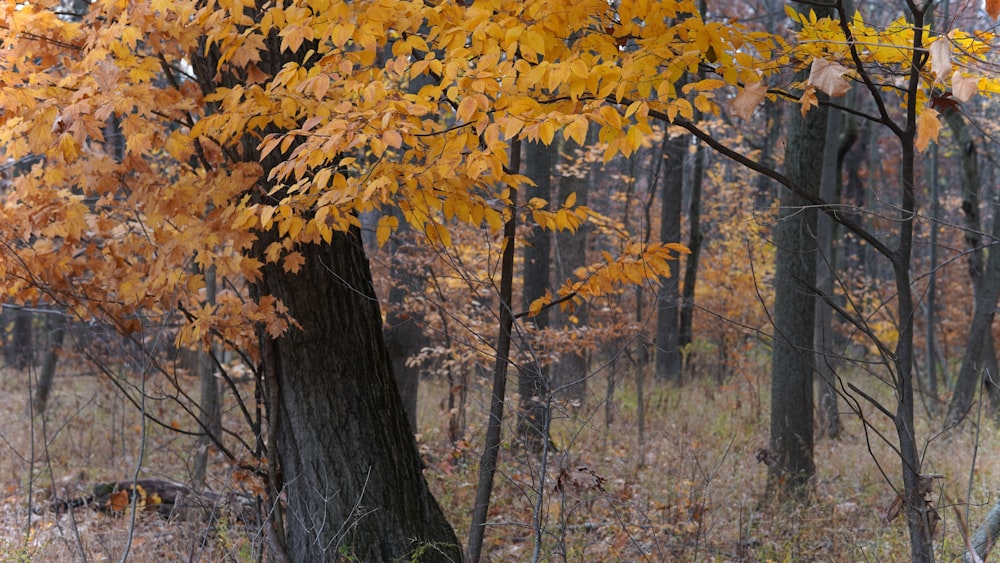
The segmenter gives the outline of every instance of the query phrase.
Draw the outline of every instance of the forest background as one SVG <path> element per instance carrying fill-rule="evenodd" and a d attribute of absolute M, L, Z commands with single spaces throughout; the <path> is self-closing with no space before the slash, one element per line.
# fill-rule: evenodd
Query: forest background
<path fill-rule="evenodd" d="M 1000 529 L 995 503 L 997 404 L 994 310 L 1000 290 L 993 97 L 1000 88 L 994 61 L 996 2 L 583 2 L 570 7 L 554 2 L 107 2 L 8 3 L 0 20 L 0 139 L 6 160 L 0 262 L 4 283 L 5 557 L 15 559 L 118 559 L 429 560 L 829 560 L 983 558 Z"/>

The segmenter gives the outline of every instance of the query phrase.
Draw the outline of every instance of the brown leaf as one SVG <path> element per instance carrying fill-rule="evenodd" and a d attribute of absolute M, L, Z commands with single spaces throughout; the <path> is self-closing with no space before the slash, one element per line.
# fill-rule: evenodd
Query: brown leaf
<path fill-rule="evenodd" d="M 742 88 L 732 101 L 730 106 L 734 115 L 740 119 L 747 120 L 751 118 L 755 110 L 765 98 L 767 91 L 767 84 L 761 81 L 746 85 L 743 89 Z"/>
<path fill-rule="evenodd" d="M 584 466 L 580 466 L 570 469 L 564 468 L 560 470 L 555 488 L 556 492 L 563 492 L 568 485 L 579 491 L 584 491 L 597 490 L 601 492 L 605 492 L 604 485 L 605 479 L 589 468 Z"/>
<path fill-rule="evenodd" d="M 810 74 L 807 83 L 815 86 L 816 88 L 832 97 L 844 96 L 850 88 L 850 83 L 842 77 L 844 74 L 850 71 L 850 69 L 838 63 L 829 61 L 818 57 L 813 59 Z"/>
<path fill-rule="evenodd" d="M 892 522 L 895 518 L 899 516 L 902 511 L 904 505 L 904 501 L 903 496 L 898 494 L 897 496 L 887 509 L 885 517 L 886 522 Z"/>

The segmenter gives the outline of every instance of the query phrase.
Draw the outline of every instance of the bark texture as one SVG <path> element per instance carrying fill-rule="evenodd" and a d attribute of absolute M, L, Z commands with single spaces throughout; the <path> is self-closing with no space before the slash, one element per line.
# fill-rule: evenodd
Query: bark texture
<path fill-rule="evenodd" d="M 542 448 L 548 416 L 549 370 L 538 357 L 538 353 L 529 342 L 525 357 L 518 368 L 518 388 L 519 400 L 518 433 L 528 448 L 536 451 Z M 523 253 L 523 289 L 522 294 L 523 308 L 527 310 L 532 301 L 543 296 L 548 288 L 551 265 L 551 235 L 537 224 L 530 223 L 525 227 L 527 231 Z M 556 146 L 546 146 L 540 143 L 525 143 L 525 173 L 536 185 L 524 187 L 526 202 L 536 197 L 549 201 L 552 196 L 552 183 L 553 155 L 556 151 Z M 550 310 L 546 309 L 530 319 L 539 331 L 549 327 Z"/>
<path fill-rule="evenodd" d="M 662 280 L 657 295 L 656 372 L 659 379 L 679 383 L 681 379 L 680 326 L 679 307 L 679 260 L 671 265 L 671 277 Z M 683 164 L 689 137 L 685 135 L 680 135 L 667 141 L 663 155 L 664 161 L 664 181 L 661 213 L 660 240 L 666 243 L 680 241 L 681 227 L 683 184 Z"/>
<path fill-rule="evenodd" d="M 394 380 L 382 336 L 381 317 L 359 231 L 335 234 L 331 244 L 303 247 L 307 260 L 298 274 L 289 274 L 273 263 L 265 267 L 256 291 L 281 299 L 299 326 L 276 340 L 262 335 L 262 361 L 265 377 L 272 381 L 271 415 L 287 508 L 284 520 L 287 524 L 286 551 L 292 561 L 331 561 L 347 556 L 364 561 L 412 560 L 429 561 L 457 561 L 462 559 L 457 538 L 428 489 L 421 470 L 422 464 Z"/>
<path fill-rule="evenodd" d="M 770 443 L 771 457 L 768 474 L 767 491 L 782 498 L 806 498 L 815 472 L 813 425 L 814 403 L 813 398 L 814 362 L 813 347 L 815 298 L 812 289 L 816 280 L 816 211 L 801 197 L 786 190 L 781 195 L 779 219 L 775 231 L 776 255 L 774 321 L 772 364 Z M 804 119 L 798 112 L 791 112 L 785 155 L 786 177 L 807 191 L 819 195 L 823 159 L 816 156 L 823 154 L 827 117 L 827 110 L 821 106 L 811 110 Z"/>

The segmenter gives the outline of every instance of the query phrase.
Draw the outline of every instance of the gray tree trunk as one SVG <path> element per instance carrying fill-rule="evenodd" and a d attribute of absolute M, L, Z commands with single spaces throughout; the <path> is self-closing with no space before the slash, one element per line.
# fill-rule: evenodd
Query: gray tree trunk
<path fill-rule="evenodd" d="M 49 397 L 50 397 L 59 358 L 62 352 L 68 321 L 61 313 L 53 312 L 46 316 L 45 327 L 49 335 L 48 349 L 43 360 L 34 392 L 32 407 L 35 415 L 41 414 L 46 410 Z"/>
<path fill-rule="evenodd" d="M 690 252 L 685 259 L 685 268 L 681 302 L 679 336 L 679 344 L 682 349 L 693 341 L 693 317 L 695 301 L 695 293 L 700 255 L 703 236 L 701 229 L 701 200 L 706 153 L 705 144 L 699 143 L 694 160 L 688 216 L 689 235 L 688 246 Z"/>
<path fill-rule="evenodd" d="M 833 332 L 834 328 L 832 309 L 824 300 L 816 299 L 814 344 L 816 349 L 816 372 L 818 376 L 819 432 L 830 438 L 837 438 L 841 430 L 837 392 L 836 356 L 833 352 L 834 344 Z M 843 116 L 840 111 L 828 112 L 828 118 L 820 190 L 820 195 L 824 201 L 836 201 L 840 172 L 838 157 Z M 834 255 L 833 233 L 835 228 L 832 218 L 825 214 L 819 214 L 817 218 L 817 242 L 819 251 L 816 256 L 817 289 L 824 295 L 833 297 L 834 292 L 834 268 L 837 261 Z"/>
<path fill-rule="evenodd" d="M 549 413 L 549 370 L 535 355 L 535 351 L 528 349 L 526 359 L 519 364 L 518 392 L 520 397 L 520 411 L 518 421 L 518 433 L 530 450 L 541 450 Z M 529 222 L 523 250 L 523 306 L 525 311 L 534 300 L 543 296 L 550 286 L 549 281 L 551 266 L 551 234 L 536 224 Z M 552 196 L 552 185 L 553 155 L 557 153 L 557 146 L 530 142 L 525 144 L 525 175 L 537 185 L 524 187 L 525 201 L 538 198 L 550 201 Z M 546 309 L 530 320 L 538 330 L 548 329 L 550 323 L 550 311 Z M 554 208 L 556 202 L 549 202 Z"/>
<path fill-rule="evenodd" d="M 266 265 L 254 291 L 279 298 L 300 325 L 276 340 L 261 333 L 261 359 L 264 376 L 270 383 L 270 420 L 281 468 L 280 488 L 287 500 L 286 552 L 292 561 L 335 561 L 347 556 L 364 561 L 405 560 L 421 552 L 427 561 L 460 561 L 459 541 L 424 481 L 421 461 L 391 371 L 391 364 L 383 339 L 381 313 L 358 229 L 347 233 L 335 233 L 331 244 L 301 246 L 307 260 L 298 274 L 290 274 L 274 263 Z M 259 250 L 274 240 L 274 232 L 262 233 Z"/>
<path fill-rule="evenodd" d="M 199 404 L 201 411 L 199 415 L 203 434 L 198 439 L 194 458 L 192 476 L 192 485 L 195 490 L 205 489 L 208 464 L 208 451 L 213 442 L 213 437 L 217 440 L 222 440 L 222 412 L 220 384 L 215 375 L 216 371 L 215 361 L 212 350 L 202 350 L 197 353 L 197 369 L 200 382 L 200 399 Z M 215 268 L 211 267 L 205 274 L 206 286 L 206 303 L 214 305 L 216 301 L 217 287 Z"/>
<path fill-rule="evenodd" d="M 995 247 L 1000 238 L 1000 222 L 994 217 L 993 230 L 990 242 L 983 241 L 980 214 L 979 194 L 980 186 L 976 145 L 961 114 L 954 110 L 945 110 L 943 115 L 954 134 L 962 155 L 962 181 L 963 197 L 962 210 L 965 217 L 966 246 L 969 250 L 969 271 L 973 286 L 975 306 L 968 341 L 954 389 L 947 417 L 948 424 L 958 423 L 971 407 L 980 385 L 985 383 L 992 396 L 999 389 L 996 356 L 991 328 L 1000 291 L 1000 254 Z M 983 252 L 987 247 L 991 249 L 984 265 Z"/>
<path fill-rule="evenodd" d="M 587 393 L 588 359 L 586 352 L 578 349 L 563 352 L 551 371 L 552 375 L 552 390 L 562 397 L 578 401 L 584 400 Z M 566 279 L 575 278 L 574 271 L 587 265 L 586 253 L 588 241 L 588 229 L 583 226 L 574 233 L 563 231 L 557 232 L 555 236 L 555 249 L 556 277 L 560 283 Z M 576 193 L 576 205 L 588 205 L 589 188 L 594 180 L 593 164 L 575 168 L 577 173 L 564 175 L 560 178 L 557 199 L 559 204 L 565 201 L 571 194 Z M 558 327 L 570 329 L 586 326 L 588 317 L 588 308 L 585 303 L 579 305 L 571 312 L 558 312 L 555 320 Z M 596 128 L 591 126 L 587 138 L 587 146 L 581 148 L 571 141 L 567 143 L 566 150 L 574 158 L 582 158 L 584 152 L 596 139 Z M 569 316 L 575 317 L 575 323 Z"/>
<path fill-rule="evenodd" d="M 657 377 L 661 380 L 676 383 L 681 382 L 682 366 L 680 349 L 679 284 L 680 271 L 678 262 L 671 263 L 671 277 L 661 279 L 657 297 L 656 370 Z M 689 141 L 688 135 L 679 135 L 668 140 L 663 153 L 664 163 L 664 181 L 661 208 L 660 241 L 667 243 L 680 241 L 681 229 L 684 159 Z"/>
<path fill-rule="evenodd" d="M 775 232 L 776 257 L 773 349 L 772 353 L 771 388 L 770 459 L 767 492 L 783 498 L 805 498 L 815 474 L 813 424 L 813 384 L 814 362 L 813 346 L 815 298 L 811 288 L 816 284 L 816 213 L 803 198 L 786 190 L 781 195 L 779 217 Z M 790 112 L 784 160 L 788 179 L 810 192 L 818 196 L 822 174 L 822 159 L 815 156 L 823 154 L 827 122 L 827 110 L 823 105 L 809 111 L 804 119 L 799 112 Z"/>

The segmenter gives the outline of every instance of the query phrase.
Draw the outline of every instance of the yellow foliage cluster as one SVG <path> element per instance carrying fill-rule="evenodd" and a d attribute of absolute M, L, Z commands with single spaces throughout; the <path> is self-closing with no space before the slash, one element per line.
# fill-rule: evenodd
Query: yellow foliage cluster
<path fill-rule="evenodd" d="M 737 23 L 704 21 L 693 0 L 573 0 L 486 0 L 470 2 L 399 0 L 301 0 L 262 4 L 248 0 L 98 0 L 77 17 L 67 17 L 59 0 L 41 0 L 0 6 L 0 144 L 15 173 L 0 210 L 1 273 L 9 299 L 56 299 L 83 315 L 117 319 L 127 331 L 138 312 L 152 316 L 180 305 L 194 318 L 180 338 L 189 345 L 215 329 L 233 342 L 250 342 L 248 327 L 260 321 L 275 335 L 289 325 L 278 307 L 263 307 L 228 287 L 213 306 L 206 306 L 202 273 L 212 267 L 222 279 L 254 279 L 269 261 L 293 273 L 303 265 L 299 245 L 329 241 L 333 233 L 358 226 L 361 213 L 379 214 L 376 237 L 383 244 L 403 220 L 434 243 L 448 246 L 455 221 L 498 230 L 508 211 L 510 189 L 527 181 L 510 167 L 510 146 L 516 139 L 553 143 L 558 135 L 582 145 L 592 123 L 608 157 L 633 154 L 652 131 L 652 120 L 723 112 L 720 101 L 739 85 L 762 83 L 794 61 L 846 58 L 842 30 L 828 21 L 791 13 L 805 25 L 795 46 L 769 34 L 748 32 Z M 597 267 L 569 290 L 581 296 L 607 291 L 614 282 L 640 282 L 665 273 L 679 246 L 639 245 Z M 901 22 L 876 30 L 856 18 L 852 24 L 856 40 L 866 43 L 865 60 L 899 65 L 909 29 Z M 548 228 L 573 230 L 592 216 L 569 201 L 556 212 L 535 201 L 530 206 L 534 220 Z M 953 34 L 956 66 L 968 65 L 992 37 Z M 275 229 L 278 241 L 255 249 L 259 232 Z M 289 55 L 281 68 L 269 68 L 269 49 Z M 751 97 L 740 113 L 751 112 L 766 90 Z M 195 70 L 197 62 L 212 61 L 216 68 Z"/>

